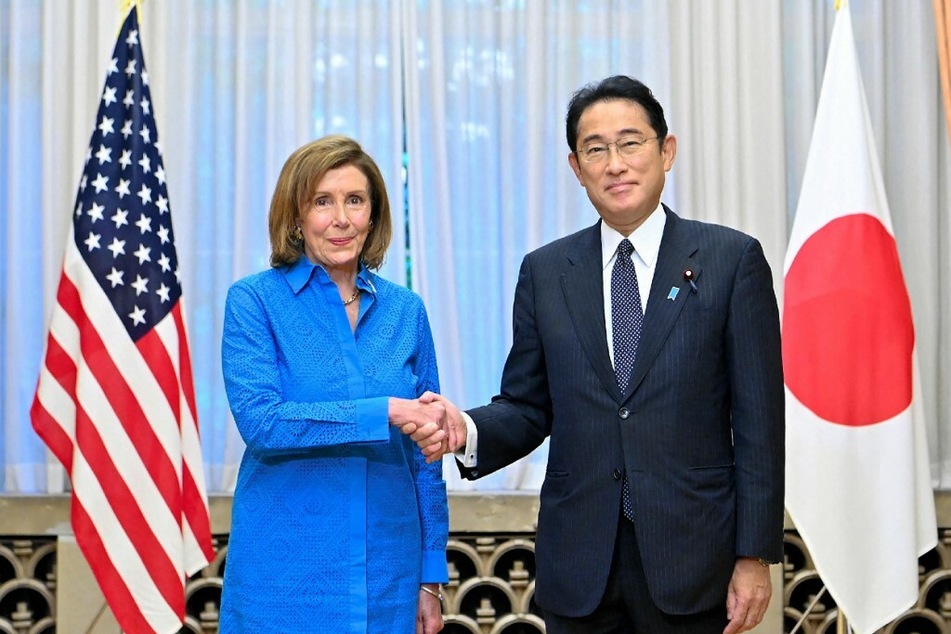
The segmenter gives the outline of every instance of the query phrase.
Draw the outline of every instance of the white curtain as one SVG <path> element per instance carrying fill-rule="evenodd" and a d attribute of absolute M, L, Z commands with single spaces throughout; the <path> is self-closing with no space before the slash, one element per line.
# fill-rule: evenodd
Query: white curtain
<path fill-rule="evenodd" d="M 784 140 L 783 48 L 784 35 L 781 5 L 774 2 L 750 2 L 746 0 L 724 0 L 714 3 L 684 1 L 672 3 L 668 32 L 672 50 L 670 126 L 679 139 L 677 160 L 672 171 L 676 185 L 676 211 L 687 217 L 733 226 L 760 239 L 780 292 L 787 234 Z"/>
<path fill-rule="evenodd" d="M 566 102 L 582 84 L 617 72 L 635 75 L 654 89 L 679 140 L 679 152 L 664 200 L 683 216 L 730 224 L 761 238 L 779 287 L 787 231 L 795 206 L 832 24 L 832 0 L 770 2 L 678 0 L 366 0 L 148 0 L 141 5 L 142 36 L 164 156 L 184 289 L 209 490 L 230 491 L 243 447 L 230 419 L 219 370 L 221 314 L 226 288 L 237 278 L 267 266 L 266 216 L 270 193 L 284 159 L 296 146 L 325 133 L 341 132 L 359 139 L 382 167 L 397 220 L 384 275 L 421 293 L 431 314 L 444 392 L 463 406 L 482 404 L 495 393 L 511 336 L 511 305 L 518 266 L 525 252 L 596 221 L 596 215 L 567 166 L 564 121 Z M 0 492 L 61 491 L 62 475 L 30 428 L 28 417 L 76 189 L 119 19 L 119 1 L 0 0 L 0 400 Z M 931 1 L 852 0 L 853 19 L 899 245 L 915 311 L 936 484 L 951 487 L 951 414 L 947 387 L 951 369 L 951 222 L 951 164 L 937 78 Z M 544 472 L 544 447 L 531 458 L 477 484 L 460 483 L 452 466 L 445 473 L 453 488 L 536 489 Z"/>

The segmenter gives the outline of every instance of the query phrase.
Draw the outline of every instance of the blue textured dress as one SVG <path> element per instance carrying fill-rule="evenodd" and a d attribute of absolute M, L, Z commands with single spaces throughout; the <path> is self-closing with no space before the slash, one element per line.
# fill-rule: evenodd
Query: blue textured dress
<path fill-rule="evenodd" d="M 255 274 L 233 284 L 227 297 L 222 347 L 223 371 L 230 407 L 247 448 L 241 463 L 234 498 L 232 524 L 225 570 L 220 622 L 221 634 L 244 633 L 414 633 L 420 583 L 448 581 L 445 547 L 448 531 L 447 497 L 439 462 L 427 465 L 416 445 L 388 422 L 388 397 L 414 398 L 427 390 L 438 391 L 437 367 L 428 319 L 420 297 L 361 268 L 356 283 L 362 291 L 357 328 L 352 332 L 337 289 L 324 269 L 302 257 L 296 264 Z"/>

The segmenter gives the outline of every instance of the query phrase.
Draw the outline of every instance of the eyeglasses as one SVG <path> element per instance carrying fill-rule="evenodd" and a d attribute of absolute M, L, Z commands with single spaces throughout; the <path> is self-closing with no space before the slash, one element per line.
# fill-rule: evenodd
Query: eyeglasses
<path fill-rule="evenodd" d="M 587 163 L 599 163 L 608 160 L 609 156 L 609 148 L 613 145 L 621 157 L 628 158 L 634 157 L 642 153 L 647 142 L 659 138 L 657 137 L 644 138 L 637 136 L 624 136 L 611 143 L 599 142 L 590 143 L 580 148 L 579 154 L 582 160 Z"/>

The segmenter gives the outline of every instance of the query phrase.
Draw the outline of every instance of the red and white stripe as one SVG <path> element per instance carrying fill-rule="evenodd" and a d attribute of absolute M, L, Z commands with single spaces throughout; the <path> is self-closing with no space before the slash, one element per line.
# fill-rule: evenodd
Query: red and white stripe
<path fill-rule="evenodd" d="M 183 623 L 185 610 L 184 588 L 187 577 L 205 566 L 213 557 L 191 369 L 181 301 L 141 341 L 133 342 L 104 292 L 81 257 L 71 235 L 52 317 L 45 358 L 30 416 L 36 430 L 70 474 L 73 492 L 71 513 L 76 539 L 121 627 L 127 632 L 177 633 Z"/>

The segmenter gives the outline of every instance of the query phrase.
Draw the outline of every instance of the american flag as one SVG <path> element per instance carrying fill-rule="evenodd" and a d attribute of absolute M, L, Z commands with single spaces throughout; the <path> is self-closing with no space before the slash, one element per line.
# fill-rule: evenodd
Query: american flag
<path fill-rule="evenodd" d="M 120 31 L 109 67 L 77 197 L 42 368 L 31 413 L 33 427 L 70 474 L 72 486 L 71 518 L 75 536 L 121 628 L 126 632 L 178 632 L 185 618 L 185 578 L 205 566 L 213 556 L 189 352 L 183 316 L 180 279 L 163 165 L 139 33 L 136 7 L 132 7 Z"/>

